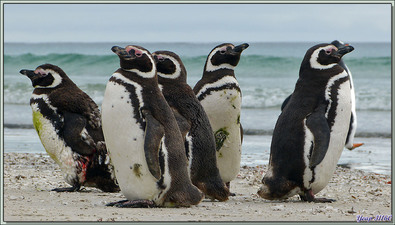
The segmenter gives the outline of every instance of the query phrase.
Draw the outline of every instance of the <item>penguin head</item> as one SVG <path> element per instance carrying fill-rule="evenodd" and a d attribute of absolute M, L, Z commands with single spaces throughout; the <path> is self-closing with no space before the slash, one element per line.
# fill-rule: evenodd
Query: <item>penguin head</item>
<path fill-rule="evenodd" d="M 334 45 L 338 48 L 342 48 L 341 47 L 347 46 L 350 44 L 345 44 L 344 42 L 337 40 L 335 40 L 330 43 Z"/>
<path fill-rule="evenodd" d="M 339 48 L 332 44 L 321 44 L 311 47 L 306 53 L 304 59 L 302 63 L 302 67 L 309 67 L 309 68 L 322 70 L 331 68 L 338 64 L 343 56 L 348 53 L 354 50 L 353 46 L 348 45 L 344 45 Z"/>
<path fill-rule="evenodd" d="M 156 74 L 156 67 L 152 56 L 150 52 L 146 49 L 142 47 L 134 45 L 129 45 L 124 48 L 118 46 L 114 46 L 110 49 L 119 56 L 121 68 L 126 71 L 134 72 L 138 75 L 144 78 L 153 78 Z"/>
<path fill-rule="evenodd" d="M 267 173 L 262 180 L 262 185 L 258 190 L 257 194 L 263 198 L 268 200 L 285 199 L 293 195 L 294 192 L 298 192 L 299 189 L 295 182 L 289 180 L 281 176 L 272 177 L 270 173 L 269 174 Z"/>
<path fill-rule="evenodd" d="M 44 64 L 39 66 L 34 70 L 28 70 L 24 69 L 20 71 L 20 73 L 27 76 L 31 81 L 34 88 L 55 88 L 66 82 L 70 81 L 70 80 L 63 70 L 57 66 L 50 64 Z"/>
<path fill-rule="evenodd" d="M 330 43 L 334 45 L 339 49 L 350 45 L 348 44 L 338 40 L 335 40 Z M 350 71 L 343 61 L 342 59 L 339 63 L 340 66 L 343 67 L 343 68 L 351 77 L 351 73 Z"/>
<path fill-rule="evenodd" d="M 158 77 L 159 81 L 163 81 L 161 80 L 166 79 L 178 80 L 184 82 L 186 82 L 186 70 L 179 56 L 176 54 L 172 52 L 168 51 L 157 51 L 152 54 L 154 58 L 156 64 Z"/>
<path fill-rule="evenodd" d="M 207 59 L 205 67 L 205 71 L 211 72 L 220 69 L 231 69 L 233 70 L 237 65 L 240 59 L 240 54 L 241 56 L 242 51 L 248 48 L 249 44 L 245 43 L 237 46 L 235 46 L 232 44 L 228 43 L 224 43 L 215 47 L 210 53 Z"/>

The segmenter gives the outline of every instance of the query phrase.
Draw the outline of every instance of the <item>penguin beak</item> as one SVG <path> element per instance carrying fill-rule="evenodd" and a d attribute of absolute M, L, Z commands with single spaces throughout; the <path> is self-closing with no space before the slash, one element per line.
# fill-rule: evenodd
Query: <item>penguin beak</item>
<path fill-rule="evenodd" d="M 21 69 L 20 73 L 27 76 L 27 77 L 31 79 L 38 74 L 35 74 L 33 70 L 24 70 L 26 69 L 22 70 Z"/>
<path fill-rule="evenodd" d="M 234 48 L 233 51 L 234 52 L 239 54 L 244 50 L 249 47 L 249 44 L 245 43 L 240 45 L 239 45 Z"/>
<path fill-rule="evenodd" d="M 44 72 L 38 68 L 37 69 L 33 71 L 34 70 L 21 70 L 20 73 L 27 76 L 31 81 L 32 82 L 32 86 L 35 87 L 35 84 L 36 80 L 46 76 L 45 72 Z"/>
<path fill-rule="evenodd" d="M 126 49 L 118 46 L 114 46 L 110 49 L 121 58 L 127 59 L 131 59 L 133 57 L 125 50 Z"/>
<path fill-rule="evenodd" d="M 338 48 L 338 51 L 334 51 L 333 54 L 336 57 L 340 58 L 346 54 L 353 51 L 354 49 L 355 48 L 350 45 L 346 44 L 347 45 L 341 46 L 342 47 Z"/>

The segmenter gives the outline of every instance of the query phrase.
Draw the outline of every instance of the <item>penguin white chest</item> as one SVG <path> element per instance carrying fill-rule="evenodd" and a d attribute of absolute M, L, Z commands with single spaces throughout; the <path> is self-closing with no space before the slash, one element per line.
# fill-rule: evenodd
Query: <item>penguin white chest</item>
<path fill-rule="evenodd" d="M 36 130 L 41 142 L 49 156 L 58 164 L 60 168 L 64 175 L 65 181 L 69 184 L 73 186 L 77 175 L 76 169 L 77 163 L 74 158 L 74 154 L 71 148 L 65 144 L 64 139 L 60 138 L 55 128 L 54 124 L 41 113 L 38 103 L 32 103 L 31 106 L 33 113 L 33 124 Z M 44 101 L 48 103 L 46 96 L 40 96 Z M 37 96 L 33 96 L 33 98 L 37 98 Z"/>
<path fill-rule="evenodd" d="M 127 81 L 134 86 L 135 93 L 130 93 L 126 87 L 116 82 L 109 81 L 107 85 L 102 105 L 102 123 L 103 131 L 107 147 L 110 154 L 111 160 L 114 166 L 116 177 L 122 192 L 128 200 L 145 199 L 152 199 L 157 195 L 159 190 L 156 184 L 157 180 L 153 177 L 148 168 L 144 151 L 144 140 L 145 128 L 142 127 L 142 120 L 136 118 L 141 118 L 141 115 L 136 115 L 136 113 L 140 114 L 140 110 L 144 105 L 142 98 L 142 87 L 138 84 L 131 81 Z M 131 99 L 131 94 L 135 94 L 135 100 Z"/>
<path fill-rule="evenodd" d="M 314 170 L 314 174 L 315 178 L 311 185 L 313 193 L 317 193 L 323 189 L 326 186 L 333 175 L 345 144 L 349 127 L 350 122 L 351 108 L 351 96 L 350 85 L 349 80 L 344 81 L 346 82 L 341 83 L 338 87 L 336 96 L 331 96 L 330 104 L 329 105 L 327 113 L 334 108 L 335 114 L 332 127 L 331 126 L 330 139 L 328 149 L 324 158 L 321 163 L 316 166 Z M 339 79 L 345 76 L 344 73 L 337 75 Z M 329 87 L 327 88 L 330 89 L 335 88 L 335 86 Z"/>
<path fill-rule="evenodd" d="M 210 88 L 214 88 L 206 97 L 200 101 L 207 114 L 215 136 L 217 150 L 216 154 L 217 158 L 217 164 L 221 177 L 225 183 L 234 179 L 237 175 L 240 169 L 241 153 L 241 141 L 240 122 L 241 100 L 241 96 L 240 89 L 233 88 L 231 89 L 223 89 L 220 87 L 228 84 L 226 82 L 237 84 L 237 80 L 232 77 L 224 77 L 223 79 L 211 84 L 206 88 L 201 90 L 209 90 Z M 218 91 L 214 89 L 218 87 Z"/>

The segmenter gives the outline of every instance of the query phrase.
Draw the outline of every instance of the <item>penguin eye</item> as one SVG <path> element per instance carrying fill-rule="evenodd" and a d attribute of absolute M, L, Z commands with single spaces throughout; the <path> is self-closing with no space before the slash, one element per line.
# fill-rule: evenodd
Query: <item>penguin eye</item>
<path fill-rule="evenodd" d="M 224 50 L 220 50 L 220 54 L 225 54 L 227 52 Z"/>
<path fill-rule="evenodd" d="M 134 53 L 136 57 L 140 57 L 143 56 L 143 52 L 142 51 L 138 49 L 134 49 Z"/>
<path fill-rule="evenodd" d="M 143 54 L 144 53 L 140 51 L 132 48 L 133 49 L 131 49 L 127 52 L 131 55 L 133 55 L 133 54 L 137 57 L 141 57 Z"/>
<path fill-rule="evenodd" d="M 43 72 L 41 73 L 42 72 L 37 73 L 43 77 L 45 77 L 49 75 L 53 75 L 50 73 Z"/>
<path fill-rule="evenodd" d="M 325 53 L 328 55 L 330 55 L 332 51 L 331 52 L 331 48 L 330 50 L 326 50 Z"/>

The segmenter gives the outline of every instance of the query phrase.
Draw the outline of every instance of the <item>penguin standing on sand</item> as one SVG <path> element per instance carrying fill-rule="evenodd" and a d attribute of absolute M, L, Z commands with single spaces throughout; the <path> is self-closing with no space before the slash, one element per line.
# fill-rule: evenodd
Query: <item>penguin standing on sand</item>
<path fill-rule="evenodd" d="M 48 64 L 39 66 L 34 70 L 21 70 L 20 73 L 27 76 L 31 80 L 34 90 L 30 102 L 31 107 L 33 111 L 33 124 L 46 151 L 50 156 L 59 166 L 65 177 L 65 181 L 73 187 L 57 188 L 52 190 L 60 192 L 67 191 L 78 191 L 81 186 L 90 186 L 95 187 L 107 192 L 113 192 L 120 191 L 111 172 L 111 166 L 108 161 L 107 151 L 101 127 L 101 121 L 99 109 L 92 99 L 72 82 L 62 69 L 54 65 Z"/>
<path fill-rule="evenodd" d="M 152 56 L 149 51 L 139 46 L 129 45 L 124 48 L 116 46 L 112 47 L 112 51 L 119 56 L 121 68 L 114 72 L 107 85 L 102 105 L 102 111 L 103 131 L 121 191 L 128 200 L 107 204 L 111 206 L 124 207 L 183 206 L 197 205 L 204 196 L 191 182 L 187 169 L 187 161 L 183 139 L 175 118 L 158 85 L 156 65 Z"/>
<path fill-rule="evenodd" d="M 339 63 L 340 66 L 348 73 L 350 80 L 351 101 L 351 114 L 349 130 L 347 136 L 347 140 L 345 144 L 345 147 L 350 150 L 352 150 L 363 145 L 363 143 L 354 143 L 354 137 L 356 132 L 357 126 L 356 105 L 354 86 L 351 72 L 346 65 L 342 59 L 341 59 Z M 343 42 L 336 40 L 331 43 L 331 44 L 335 45 L 338 49 L 339 48 L 349 45 L 348 44 L 344 44 Z M 281 109 L 282 111 L 285 106 L 289 100 L 292 94 L 286 98 L 282 104 Z"/>
<path fill-rule="evenodd" d="M 318 198 L 313 197 L 327 185 L 333 174 L 345 144 L 350 122 L 351 106 L 350 81 L 348 73 L 339 64 L 342 56 L 354 50 L 353 46 L 343 46 L 339 48 L 331 44 L 318 44 L 307 51 L 300 67 L 299 76 L 294 92 L 277 120 L 272 139 L 268 170 L 262 181 L 263 185 L 257 193 L 262 197 L 270 200 L 287 198 L 299 193 L 302 200 L 312 202 L 332 202 L 332 199 Z"/>
<path fill-rule="evenodd" d="M 222 180 L 219 173 L 217 166 L 215 142 L 211 126 L 208 118 L 203 108 L 197 99 L 192 89 L 187 83 L 187 75 L 186 70 L 179 56 L 172 52 L 166 51 L 158 51 L 153 53 L 154 58 L 157 66 L 158 76 L 158 80 L 163 94 L 169 105 L 173 111 L 179 125 L 181 132 L 185 138 L 185 145 L 188 161 L 189 159 L 189 167 L 192 183 L 205 193 L 206 195 L 218 200 L 223 201 L 227 200 L 229 195 L 229 191 Z"/>
<path fill-rule="evenodd" d="M 239 62 L 242 51 L 248 47 L 247 43 L 236 46 L 232 44 L 226 43 L 217 46 L 211 51 L 207 58 L 202 79 L 198 81 L 193 90 L 208 116 L 215 137 L 217 154 L 217 164 L 222 180 L 226 183 L 229 189 L 230 182 L 238 175 L 240 168 L 241 155 L 242 133 L 242 128 L 240 123 L 241 101 L 241 91 L 235 76 L 234 69 Z"/>

